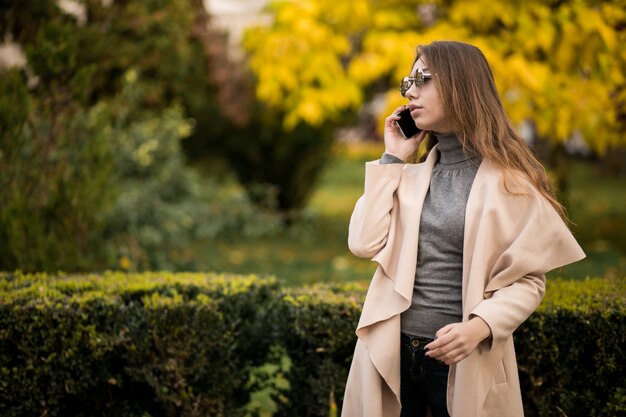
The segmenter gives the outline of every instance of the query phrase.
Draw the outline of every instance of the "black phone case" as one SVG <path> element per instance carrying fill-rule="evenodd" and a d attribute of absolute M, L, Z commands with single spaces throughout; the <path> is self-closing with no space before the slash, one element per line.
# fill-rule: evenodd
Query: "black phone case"
<path fill-rule="evenodd" d="M 406 109 L 397 114 L 402 118 L 400 120 L 396 121 L 396 123 L 405 138 L 408 139 L 416 135 L 422 131 L 416 125 L 410 114 L 410 109 L 406 107 Z"/>

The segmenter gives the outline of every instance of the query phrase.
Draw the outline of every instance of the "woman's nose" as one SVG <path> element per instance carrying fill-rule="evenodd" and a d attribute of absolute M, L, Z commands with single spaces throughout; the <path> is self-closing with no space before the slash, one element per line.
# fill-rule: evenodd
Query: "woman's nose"
<path fill-rule="evenodd" d="M 420 89 L 413 83 L 406 93 L 405 96 L 410 101 L 418 98 L 419 97 Z"/>

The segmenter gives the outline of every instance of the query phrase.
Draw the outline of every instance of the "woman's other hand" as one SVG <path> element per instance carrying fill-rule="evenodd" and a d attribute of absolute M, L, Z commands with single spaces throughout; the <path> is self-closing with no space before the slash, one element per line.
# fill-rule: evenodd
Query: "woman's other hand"
<path fill-rule="evenodd" d="M 436 340 L 426 345 L 424 349 L 427 349 L 426 356 L 439 360 L 449 365 L 457 363 L 472 353 L 477 348 L 478 344 L 490 336 L 491 332 L 490 328 L 484 320 L 477 316 L 475 316 L 467 322 L 449 324 L 441 328 L 436 334 Z"/>

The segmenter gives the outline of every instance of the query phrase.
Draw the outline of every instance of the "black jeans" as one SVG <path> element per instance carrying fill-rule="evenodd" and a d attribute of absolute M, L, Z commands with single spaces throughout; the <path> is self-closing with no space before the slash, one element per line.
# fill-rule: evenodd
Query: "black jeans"
<path fill-rule="evenodd" d="M 426 417 L 428 407 L 431 411 L 432 417 L 449 417 L 446 403 L 447 391 L 448 365 L 437 360 L 425 356 L 424 346 L 432 340 L 412 336 L 401 333 L 401 400 L 402 406 L 401 417 Z"/>

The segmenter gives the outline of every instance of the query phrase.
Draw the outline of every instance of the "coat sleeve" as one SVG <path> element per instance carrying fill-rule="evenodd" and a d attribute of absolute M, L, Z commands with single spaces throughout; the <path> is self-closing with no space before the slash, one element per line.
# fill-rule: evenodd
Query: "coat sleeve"
<path fill-rule="evenodd" d="M 475 308 L 470 314 L 470 318 L 474 316 L 480 317 L 489 325 L 491 332 L 491 338 L 487 339 L 481 346 L 486 349 L 490 349 L 493 341 L 504 341 L 532 314 L 539 305 L 545 293 L 545 275 L 536 275 L 528 274 L 517 279 L 514 283 L 495 291 Z"/>
<path fill-rule="evenodd" d="M 366 163 L 364 192 L 357 202 L 351 218 L 349 226 L 348 245 L 350 250 L 354 255 L 365 258 L 371 258 L 375 255 L 386 245 L 389 232 L 391 214 L 394 204 L 394 195 L 399 185 L 403 170 L 403 164 L 390 164 L 380 165 L 378 161 Z"/>
<path fill-rule="evenodd" d="M 504 248 L 494 258 L 487 278 L 482 301 L 471 311 L 470 316 L 479 316 L 491 327 L 493 341 L 502 341 L 509 337 L 517 327 L 533 313 L 540 303 L 545 293 L 545 274 L 549 271 L 579 260 L 586 256 L 561 218 L 550 204 L 536 192 L 531 192 L 525 195 L 506 195 L 490 213 L 492 230 L 497 230 L 501 240 L 497 246 Z M 494 234 L 490 239 L 499 239 Z"/>

